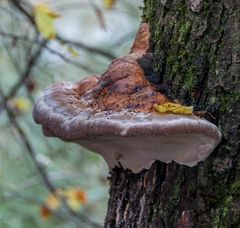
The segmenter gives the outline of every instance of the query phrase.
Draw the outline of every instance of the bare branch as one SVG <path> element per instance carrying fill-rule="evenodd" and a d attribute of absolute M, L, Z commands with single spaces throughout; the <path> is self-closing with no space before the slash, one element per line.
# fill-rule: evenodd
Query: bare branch
<path fill-rule="evenodd" d="M 64 38 L 59 35 L 57 35 L 56 39 L 61 42 L 63 43 L 70 44 L 76 47 L 80 48 L 84 50 L 92 53 L 101 55 L 111 60 L 115 58 L 117 57 L 111 53 L 108 52 L 94 47 L 91 47 L 81 43 L 82 42 L 76 41 L 72 41 Z"/>
<path fill-rule="evenodd" d="M 19 40 L 26 41 L 32 43 L 36 42 L 34 40 L 30 40 L 27 36 L 22 36 L 11 33 L 6 32 L 2 31 L 0 31 L 0 35 L 8 38 Z"/>
<path fill-rule="evenodd" d="M 59 42 L 70 44 L 82 49 L 89 52 L 100 55 L 111 60 L 115 58 L 116 57 L 112 54 L 106 51 L 96 48 L 88 46 L 78 41 L 72 41 L 64 38 L 59 35 L 57 35 L 56 38 Z M 16 8 L 26 16 L 35 28 L 37 31 L 36 24 L 34 18 L 21 4 L 27 5 L 30 9 L 31 8 L 33 7 L 31 6 L 25 2 L 20 0 L 9 0 Z"/>
<path fill-rule="evenodd" d="M 24 72 L 20 75 L 20 78 L 12 88 L 7 96 L 7 98 L 8 100 L 12 98 L 16 93 L 22 84 L 24 84 L 25 80 L 30 76 L 30 72 L 31 73 L 34 66 L 38 60 L 42 52 L 43 47 L 46 45 L 47 45 L 48 40 L 44 40 L 40 45 L 40 46 L 36 52 L 35 53 L 29 60 L 26 67 L 25 68 Z"/>
<path fill-rule="evenodd" d="M 62 195 L 58 194 L 57 189 L 53 184 L 45 171 L 44 167 L 39 163 L 36 157 L 36 153 L 25 133 L 17 121 L 14 113 L 8 108 L 7 104 L 7 100 L 0 86 L 0 95 L 2 98 L 5 108 L 6 111 L 10 121 L 11 125 L 15 128 L 19 135 L 26 148 L 28 153 L 32 159 L 42 179 L 44 184 L 52 194 L 53 194 L 60 198 L 65 208 L 69 214 L 75 218 L 78 218 L 83 222 L 93 227 L 97 228 L 101 228 L 102 227 L 98 224 L 90 220 L 88 217 L 81 213 L 77 213 L 75 212 L 67 205 L 66 200 Z"/>
<path fill-rule="evenodd" d="M 87 66 L 85 64 L 74 61 L 71 59 L 70 59 L 59 52 L 48 46 L 46 42 L 46 44 L 41 44 L 40 42 L 40 45 L 43 45 L 45 49 L 51 53 L 52 54 L 56 55 L 66 62 L 67 62 L 75 66 L 83 69 L 89 72 L 94 73 L 99 73 L 94 70 L 94 69 Z M 20 40 L 28 42 L 34 44 L 39 43 L 39 39 L 33 40 L 27 39 L 29 38 L 25 36 L 21 36 L 10 33 L 7 33 L 3 31 L 0 31 L 0 35 L 8 38 Z"/>
<path fill-rule="evenodd" d="M 54 193 L 56 189 L 51 182 L 48 177 L 44 169 L 40 163 L 38 162 L 35 154 L 36 154 L 28 139 L 26 135 L 16 120 L 14 113 L 9 109 L 7 103 L 7 99 L 4 95 L 2 90 L 0 87 L 0 94 L 2 98 L 7 114 L 12 125 L 17 131 L 23 142 L 27 150 L 39 172 L 45 185 L 47 186 L 50 191 Z"/>
<path fill-rule="evenodd" d="M 83 69 L 89 72 L 96 73 L 97 73 L 94 69 L 87 66 L 83 64 L 72 60 L 68 58 L 62 54 L 46 45 L 45 46 L 45 47 L 49 52 L 58 56 L 66 62 L 67 62 L 78 67 Z"/>
<path fill-rule="evenodd" d="M 17 0 L 9 0 L 17 9 L 25 15 L 32 24 L 32 26 L 33 24 L 35 28 L 36 27 L 35 25 L 35 21 L 33 16 L 20 4 L 24 4 L 23 3 L 28 6 L 30 5 L 24 2 L 25 1 Z"/>
<path fill-rule="evenodd" d="M 27 62 L 22 73 L 19 67 L 15 63 L 14 65 L 19 76 L 18 80 L 5 97 L 5 95 L 0 86 L 0 96 L 2 99 L 2 103 L 0 109 L 5 109 L 8 117 L 11 124 L 17 132 L 20 138 L 28 153 L 32 159 L 37 170 L 44 184 L 48 189 L 51 193 L 59 197 L 63 203 L 64 209 L 68 212 L 66 213 L 74 218 L 79 219 L 83 222 L 91 226 L 96 228 L 100 228 L 101 226 L 92 221 L 86 216 L 80 213 L 75 213 L 68 205 L 65 198 L 57 193 L 57 189 L 51 181 L 41 163 L 39 163 L 36 156 L 36 152 L 30 141 L 21 126 L 18 122 L 14 113 L 8 106 L 8 100 L 15 96 L 20 87 L 25 84 L 25 80 L 29 78 L 34 67 L 37 63 L 42 53 L 45 48 L 52 53 L 56 54 L 66 61 L 76 65 L 87 70 L 92 70 L 85 66 L 72 61 L 60 53 L 48 47 L 49 40 L 43 39 L 39 42 L 39 34 L 35 25 L 34 17 L 25 8 L 26 2 L 19 0 L 8 0 L 23 14 L 24 14 L 29 21 L 34 27 L 37 37 L 36 41 L 29 41 L 33 44 L 38 43 L 39 45 L 36 51 L 26 59 Z M 10 37 L 17 39 L 25 40 L 25 36 L 18 36 L 11 33 L 5 33 L 1 30 L 0 35 Z M 85 49 L 92 52 L 95 50 L 93 49 Z M 89 48 L 86 46 L 81 46 L 81 48 Z M 102 54 L 100 49 L 100 54 L 104 56 L 104 51 Z M 30 49 L 32 53 L 32 48 Z M 23 8 L 23 4 L 25 4 Z M 10 58 L 12 57 L 10 54 Z"/>

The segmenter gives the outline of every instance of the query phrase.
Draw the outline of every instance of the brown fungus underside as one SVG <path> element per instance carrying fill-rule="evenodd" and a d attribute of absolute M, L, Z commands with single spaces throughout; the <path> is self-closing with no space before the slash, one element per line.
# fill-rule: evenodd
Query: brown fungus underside
<path fill-rule="evenodd" d="M 54 136 L 66 141 L 73 141 L 91 150 L 101 154 L 105 159 L 111 168 L 117 165 L 121 164 L 122 167 L 131 169 L 134 172 L 139 172 L 144 168 L 148 168 L 154 160 L 160 160 L 167 163 L 173 161 L 190 166 L 196 165 L 200 161 L 205 160 L 221 140 L 221 135 L 216 126 L 205 120 L 190 116 L 167 114 L 161 114 L 154 111 L 154 104 L 162 104 L 171 102 L 165 95 L 160 93 L 145 77 L 144 72 L 137 60 L 145 55 L 149 48 L 149 29 L 148 24 L 143 23 L 140 28 L 129 55 L 115 59 L 101 76 L 92 76 L 76 83 L 63 82 L 50 86 L 37 100 L 34 108 L 33 115 L 36 122 L 42 124 L 44 134 L 48 136 Z"/>

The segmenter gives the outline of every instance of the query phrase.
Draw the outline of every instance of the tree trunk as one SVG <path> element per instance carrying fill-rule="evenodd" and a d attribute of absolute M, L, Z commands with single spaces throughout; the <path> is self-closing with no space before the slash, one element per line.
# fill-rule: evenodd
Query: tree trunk
<path fill-rule="evenodd" d="M 118 168 L 112 170 L 110 180 L 111 185 L 107 216 L 105 222 L 105 227 L 205 227 L 240 227 L 240 221 L 240 76 L 240 0 L 211 0 L 207 1 L 199 0 L 145 0 L 145 5 L 143 9 L 143 21 L 150 22 L 151 36 L 151 50 L 153 54 L 153 73 L 147 76 L 150 81 L 155 84 L 172 99 L 176 99 L 185 105 L 193 105 L 195 110 L 205 110 L 212 114 L 215 119 L 208 115 L 209 119 L 217 125 L 222 133 L 223 138 L 220 144 L 207 160 L 192 168 L 172 163 L 167 165 L 156 161 L 149 170 L 145 170 L 135 175 L 129 170 Z"/>

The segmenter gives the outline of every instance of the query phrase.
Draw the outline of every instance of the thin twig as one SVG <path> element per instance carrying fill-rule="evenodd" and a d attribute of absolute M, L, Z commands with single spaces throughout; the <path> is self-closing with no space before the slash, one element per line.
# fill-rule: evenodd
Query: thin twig
<path fill-rule="evenodd" d="M 26 80 L 30 75 L 34 66 L 38 60 L 42 52 L 43 47 L 47 44 L 48 40 L 44 40 L 40 45 L 40 46 L 36 52 L 35 53 L 29 60 L 26 66 L 24 71 L 23 72 L 20 76 L 19 80 L 16 83 L 12 88 L 7 96 L 7 98 L 8 100 L 15 96 L 16 93 L 21 86 Z"/>
<path fill-rule="evenodd" d="M 17 121 L 14 113 L 8 108 L 7 104 L 7 100 L 0 86 L 0 95 L 5 105 L 5 109 L 12 125 L 17 131 L 28 152 L 34 163 L 43 181 L 43 182 L 50 192 L 60 198 L 68 213 L 75 218 L 78 218 L 83 222 L 95 228 L 100 228 L 102 227 L 98 224 L 90 220 L 88 217 L 81 213 L 77 213 L 75 212 L 67 205 L 65 197 L 64 197 L 57 193 L 57 189 L 53 184 L 45 171 L 43 167 L 38 161 L 36 157 L 36 153 L 33 148 L 25 133 Z"/>
<path fill-rule="evenodd" d="M 32 43 L 36 43 L 38 41 L 31 40 L 26 36 L 25 35 L 23 36 L 17 35 L 15 34 L 2 31 L 0 31 L 0 35 L 4 37 L 11 38 L 9 39 L 14 39 L 18 40 L 25 41 Z"/>
<path fill-rule="evenodd" d="M 66 62 L 67 62 L 73 65 L 83 69 L 86 71 L 93 73 L 96 73 L 94 74 L 98 73 L 98 72 L 84 64 L 74 61 L 68 58 L 62 54 L 55 50 L 51 48 L 46 45 L 45 47 L 47 51 L 49 51 L 51 53 L 56 55 Z"/>
<path fill-rule="evenodd" d="M 3 44 L 8 55 L 14 67 L 17 74 L 21 76 L 10 91 L 7 97 L 7 100 L 9 100 L 13 97 L 14 97 L 20 87 L 23 85 L 26 87 L 25 80 L 30 76 L 31 70 L 35 64 L 40 53 L 36 52 L 36 55 L 33 56 L 29 55 L 27 59 L 28 59 L 24 72 L 22 72 L 17 60 L 12 54 L 5 41 L 4 39 L 3 42 L 4 40 Z M 28 89 L 27 90 L 28 96 L 31 101 L 33 101 L 33 98 Z M 1 104 L 0 107 L 0 113 L 3 109 L 4 104 Z M 7 37 L 9 37 L 11 33 L 7 33 Z M 31 49 L 34 44 L 35 43 L 30 43 L 32 44 Z M 0 35 L 1 35 L 5 32 L 1 32 Z M 2 29 L 1 25 L 0 28 Z M 13 35 L 12 33 L 11 35 Z"/>
<path fill-rule="evenodd" d="M 89 67 L 82 63 L 76 62 L 57 51 L 50 47 L 46 44 L 43 44 L 44 48 L 52 54 L 56 55 L 66 62 L 67 62 L 86 71 L 93 73 L 98 73 L 93 68 Z M 34 40 L 31 40 L 24 36 L 20 36 L 10 33 L 6 33 L 2 31 L 0 31 L 0 35 L 8 38 L 20 40 L 34 44 L 39 43 L 39 41 L 37 38 L 34 42 Z"/>
<path fill-rule="evenodd" d="M 28 153 L 32 159 L 42 179 L 44 184 L 48 189 L 52 193 L 58 195 L 57 189 L 51 181 L 48 176 L 43 166 L 38 162 L 34 148 L 28 138 L 21 126 L 18 122 L 15 115 L 12 111 L 8 106 L 8 100 L 14 97 L 20 87 L 24 84 L 26 79 L 30 76 L 33 68 L 36 64 L 38 60 L 41 55 L 43 48 L 47 47 L 48 40 L 43 40 L 37 50 L 28 60 L 23 72 L 19 72 L 20 70 L 16 66 L 20 78 L 12 88 L 6 97 L 1 88 L 0 89 L 0 95 L 2 98 L 2 107 L 5 109 L 11 124 L 16 130 Z M 79 219 L 83 222 L 92 226 L 93 227 L 98 228 L 102 227 L 100 225 L 92 221 L 86 216 L 80 213 L 76 213 L 68 207 L 65 197 L 59 196 L 69 215 Z M 21 4 L 24 1 L 14 0 L 9 0 L 18 10 L 22 12 L 33 25 L 36 30 L 34 18 L 31 15 Z M 38 35 L 38 32 L 35 33 Z"/>
<path fill-rule="evenodd" d="M 7 100 L 3 93 L 2 89 L 0 87 L 0 94 L 2 98 L 4 105 L 10 121 L 13 127 L 16 129 L 20 136 L 29 154 L 34 162 L 34 163 L 40 174 L 44 183 L 52 193 L 54 193 L 56 189 L 51 182 L 47 175 L 42 166 L 37 160 L 34 149 L 28 139 L 26 135 L 16 120 L 15 116 L 12 112 L 8 107 L 6 100 L 7 102 Z"/>
<path fill-rule="evenodd" d="M 23 13 L 36 29 L 34 17 L 21 5 L 23 3 L 28 6 L 30 5 L 25 2 L 20 0 L 9 0 L 19 11 Z"/>
<path fill-rule="evenodd" d="M 101 55 L 111 60 L 115 58 L 116 57 L 112 54 L 106 51 L 96 48 L 88 46 L 78 41 L 72 41 L 62 37 L 58 34 L 56 37 L 57 40 L 63 43 L 65 43 L 73 45 L 77 47 L 85 50 L 92 53 Z M 17 0 L 9 0 L 15 7 L 27 17 L 37 31 L 36 23 L 35 22 L 34 17 L 20 4 L 23 3 L 29 7 L 33 8 L 30 5 L 23 1 Z"/>
<path fill-rule="evenodd" d="M 97 48 L 95 47 L 91 47 L 84 44 L 78 41 L 75 41 L 69 40 L 60 36 L 61 35 L 57 35 L 56 38 L 59 41 L 66 44 L 70 44 L 76 47 L 80 48 L 84 50 L 92 53 L 101 55 L 111 60 L 115 58 L 117 57 L 111 53 L 108 52 Z"/>
<path fill-rule="evenodd" d="M 16 198 L 20 199 L 27 203 L 32 203 L 30 204 L 36 205 L 40 207 L 43 205 L 42 201 L 32 197 L 26 196 L 22 194 L 18 191 L 16 192 L 8 192 L 3 194 L 3 196 L 1 196 L 2 200 L 2 203 L 8 203 L 10 202 Z M 48 209 L 54 217 L 58 219 L 59 220 L 64 222 L 64 218 L 58 213 L 54 211 L 50 208 L 45 205 L 43 206 Z"/>

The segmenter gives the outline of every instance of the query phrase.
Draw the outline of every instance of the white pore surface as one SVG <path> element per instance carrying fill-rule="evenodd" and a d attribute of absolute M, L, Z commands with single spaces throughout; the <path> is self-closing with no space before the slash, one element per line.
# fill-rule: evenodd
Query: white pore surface
<path fill-rule="evenodd" d="M 216 140 L 212 140 L 205 136 L 198 134 L 183 134 L 181 135 L 153 136 L 134 136 L 130 137 L 102 136 L 91 138 L 84 140 L 78 141 L 79 144 L 93 151 L 101 154 L 107 162 L 110 168 L 121 165 L 123 168 L 132 170 L 135 174 L 144 169 L 148 169 L 155 160 L 159 160 L 166 163 L 170 163 L 172 161 L 192 167 L 196 165 L 199 161 L 203 161 L 212 152 L 216 145 Z"/>

